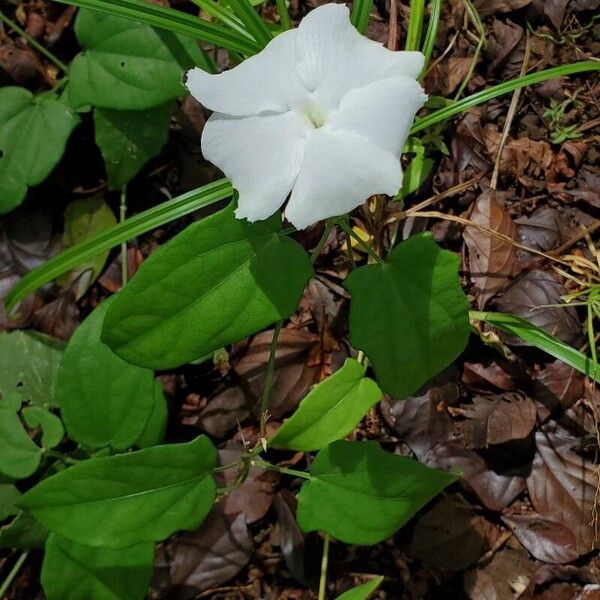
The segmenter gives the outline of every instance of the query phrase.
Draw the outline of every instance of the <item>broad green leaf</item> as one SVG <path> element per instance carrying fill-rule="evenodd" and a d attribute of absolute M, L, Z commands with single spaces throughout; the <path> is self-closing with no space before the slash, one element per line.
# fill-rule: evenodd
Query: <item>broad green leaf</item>
<path fill-rule="evenodd" d="M 114 354 L 100 339 L 103 321 L 110 306 L 114 301 L 112 297 L 98 306 L 77 329 L 66 348 L 60 369 L 56 392 L 56 400 L 61 410 L 61 414 L 69 435 L 74 441 L 91 448 L 99 448 L 110 445 L 119 451 L 132 446 L 141 435 L 154 408 L 154 372 L 127 363 Z"/>
<path fill-rule="evenodd" d="M 61 441 L 64 435 L 64 428 L 61 420 L 54 414 L 44 408 L 37 406 L 27 406 L 22 411 L 22 416 L 28 427 L 32 428 L 40 427 L 42 430 L 42 435 L 41 442 L 43 447 L 47 449 L 51 449 L 57 446 Z"/>
<path fill-rule="evenodd" d="M 137 544 L 162 540 L 179 530 L 195 528 L 202 522 L 212 507 L 216 492 L 216 485 L 211 475 L 216 463 L 216 450 L 207 437 L 201 436 L 188 443 L 157 446 L 126 454 L 92 459 L 69 468 L 41 482 L 25 494 L 19 504 L 50 530 L 80 544 L 113 548 L 122 548 Z"/>
<path fill-rule="evenodd" d="M 95 140 L 101 151 L 104 161 L 110 189 L 119 189 L 131 180 L 150 159 L 158 155 L 167 141 L 168 137 L 170 120 L 175 107 L 173 101 L 144 111 L 128 111 L 97 108 L 94 113 L 95 131 Z"/>
<path fill-rule="evenodd" d="M 154 561 L 154 543 L 149 543 L 136 545 L 123 549 L 114 549 L 84 546 L 70 541 L 53 533 L 47 539 L 41 577 L 41 581 L 47 600 L 142 600 L 146 597 Z"/>
<path fill-rule="evenodd" d="M 299 301 L 304 287 L 313 272 L 308 255 L 297 243 L 281 235 L 281 219 L 278 213 L 268 220 L 251 224 L 235 218 L 233 207 L 229 207 L 212 216 L 193 224 L 154 253 L 119 294 L 109 309 L 104 326 L 102 339 L 120 356 L 131 363 L 157 369 L 171 368 L 194 360 L 228 344 L 242 339 L 293 313 Z"/>
<path fill-rule="evenodd" d="M 64 249 L 70 248 L 93 237 L 99 233 L 115 226 L 117 222 L 115 215 L 100 195 L 96 195 L 91 198 L 76 200 L 69 205 L 64 213 L 65 225 L 63 236 L 63 245 Z M 76 298 L 80 298 L 101 273 L 109 254 L 109 250 L 105 250 L 72 270 L 69 275 L 62 278 L 60 282 L 65 287 L 77 280 L 76 293 Z"/>
<path fill-rule="evenodd" d="M 48 534 L 48 532 L 45 527 L 30 515 L 24 512 L 18 511 L 20 513 L 10 523 L 4 526 L 0 527 L 0 548 L 10 548 L 35 549 L 43 547 Z"/>
<path fill-rule="evenodd" d="M 385 263 L 368 265 L 355 270 L 347 279 L 345 284 L 352 294 L 349 322 L 351 344 L 366 354 L 373 366 L 377 381 L 383 390 L 398 399 L 409 396 L 454 360 L 466 346 L 470 330 L 467 299 L 462 291 L 458 277 L 459 259 L 455 254 L 440 249 L 428 233 L 413 236 L 393 249 Z"/>
<path fill-rule="evenodd" d="M 41 183 L 50 173 L 61 159 L 68 139 L 75 126 L 79 123 L 79 119 L 70 108 L 48 95 L 36 97 L 24 88 L 8 86 L 0 89 L 0 214 L 8 212 L 20 204 L 25 197 L 28 187 Z"/>
<path fill-rule="evenodd" d="M 372 406 L 382 398 L 382 392 L 373 380 L 364 376 L 365 368 L 355 359 L 347 359 L 343 367 L 322 382 L 303 399 L 295 413 L 279 428 L 270 442 L 271 446 L 307 451 L 321 449 L 336 440 L 346 437 L 360 421 Z"/>
<path fill-rule="evenodd" d="M 405 150 L 415 154 L 404 172 L 402 187 L 398 195 L 401 199 L 418 190 L 423 184 L 433 168 L 434 160 L 426 156 L 425 152 L 425 148 L 421 142 L 415 138 L 411 138 Z"/>
<path fill-rule="evenodd" d="M 140 448 L 145 448 L 157 445 L 163 442 L 166 429 L 168 417 L 168 408 L 163 389 L 161 383 L 155 382 L 153 398 L 153 406 L 149 418 L 141 435 L 136 441 L 135 445 Z"/>
<path fill-rule="evenodd" d="M 117 225 L 61 253 L 27 274 L 16 284 L 6 296 L 5 303 L 7 311 L 12 311 L 18 302 L 40 287 L 73 268 L 88 261 L 98 254 L 119 244 L 195 211 L 230 197 L 234 191 L 228 179 L 223 178 L 162 203 L 125 220 Z"/>
<path fill-rule="evenodd" d="M 27 478 L 36 471 L 41 461 L 42 451 L 30 438 L 24 428 L 18 415 L 19 403 L 15 404 L 13 400 L 17 393 L 13 391 L 9 396 L 0 400 L 0 474 L 15 479 Z"/>
<path fill-rule="evenodd" d="M 196 65 L 207 68 L 206 61 L 201 50 L 193 40 L 118 17 L 84 9 L 79 12 L 75 25 L 75 32 L 84 52 L 77 55 L 71 65 L 69 75 L 69 100 L 74 108 L 89 104 L 93 106 L 123 110 L 143 110 L 163 104 L 187 93 L 183 84 L 183 73 Z"/>
<path fill-rule="evenodd" d="M 310 467 L 311 479 L 304 484 L 299 495 L 297 519 L 301 529 L 306 532 L 321 530 L 346 543 L 368 545 L 377 543 L 391 536 L 411 518 L 417 511 L 457 478 L 449 473 L 429 468 L 414 460 L 384 451 L 376 442 L 358 442 L 336 441 L 319 453 Z"/>
<path fill-rule="evenodd" d="M 59 366 L 62 355 L 63 344 L 53 338 L 32 332 L 18 331 L 0 333 L 0 395 L 5 395 L 10 392 L 18 389 L 24 400 L 40 406 L 54 406 L 54 393 Z"/>
<path fill-rule="evenodd" d="M 11 483 L 0 483 L 0 523 L 10 516 L 17 515 L 20 511 L 14 504 L 20 499 L 21 494 L 17 488 Z"/>
<path fill-rule="evenodd" d="M 345 592 L 339 596 L 338 596 L 336 600 L 367 600 L 374 591 L 379 587 L 383 580 L 383 576 L 378 576 L 365 583 Z"/>

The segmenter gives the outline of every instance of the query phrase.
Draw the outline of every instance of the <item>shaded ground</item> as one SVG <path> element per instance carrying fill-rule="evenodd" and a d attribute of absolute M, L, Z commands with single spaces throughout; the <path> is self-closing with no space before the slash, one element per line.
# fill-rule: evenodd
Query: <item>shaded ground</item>
<path fill-rule="evenodd" d="M 353 434 L 356 439 L 373 439 L 434 466 L 461 468 L 464 479 L 427 508 L 393 539 L 374 547 L 350 547 L 333 542 L 329 577 L 331 598 L 372 574 L 386 575 L 378 597 L 407 600 L 430 598 L 585 600 L 600 598 L 600 564 L 594 548 L 597 541 L 594 507 L 599 480 L 596 466 L 598 393 L 579 373 L 533 349 L 485 330 L 474 334 L 461 359 L 416 396 L 398 404 L 387 398 Z M 600 86 L 597 76 L 583 75 L 524 89 L 511 110 L 509 94 L 429 132 L 423 139 L 433 167 L 419 192 L 406 198 L 408 207 L 470 181 L 424 209 L 470 220 L 479 227 L 437 217 L 402 218 L 399 205 L 378 197 L 356 212 L 353 222 L 378 248 L 387 245 L 399 222 L 398 239 L 428 228 L 442 245 L 463 255 L 463 280 L 474 307 L 516 313 L 540 325 L 564 341 L 588 352 L 585 307 L 556 307 L 564 296 L 600 279 L 600 269 L 594 243 L 600 205 Z M 318 536 L 302 536 L 293 519 L 297 481 L 257 470 L 195 534 L 176 537 L 159 548 L 151 598 L 310 598 L 305 588 L 317 578 L 321 547 Z M 480 0 L 474 3 L 483 21 L 485 44 L 479 56 L 474 55 L 481 34 L 459 0 L 449 0 L 444 6 L 432 67 L 426 79 L 427 93 L 454 98 L 528 72 L 600 55 L 600 24 L 597 0 Z M 204 430 L 223 448 L 223 461 L 230 462 L 241 442 L 255 437 L 258 405 L 272 332 L 263 332 L 209 361 L 159 375 L 170 400 L 169 441 L 188 440 Z M 316 264 L 318 275 L 306 289 L 299 311 L 281 333 L 271 407 L 273 427 L 296 406 L 310 386 L 339 367 L 350 351 L 345 337 L 347 297 L 340 283 L 350 268 L 343 236 L 333 232 Z M 25 205 L 0 222 L 0 295 L 22 275 L 58 250 L 64 209 L 73 200 L 100 191 L 118 213 L 119 195 L 105 192 L 103 164 L 85 118 L 50 180 L 31 191 Z M 201 159 L 199 138 L 205 115 L 194 101 L 186 99 L 173 122 L 168 146 L 127 188 L 129 215 L 207 182 L 219 174 Z M 117 251 L 100 280 L 76 303 L 70 290 L 49 286 L 30 301 L 20 324 L 66 340 L 92 308 L 121 285 Z M 67 61 L 77 50 L 70 24 L 71 9 L 37 0 L 25 4 L 3 1 L 0 6 Z M 0 29 L 0 82 L 40 89 L 51 83 L 56 73 L 12 34 Z M 368 31 L 372 38 L 400 49 L 406 29 L 407 6 L 379 2 Z M 186 225 L 189 217 L 128 244 L 131 272 L 152 250 Z M 39 598 L 39 556 L 32 554 L 10 591 L 9 599 Z M 307 249 L 315 246 L 323 227 L 316 226 L 295 236 Z M 533 253 L 484 233 L 488 227 L 537 252 Z M 12 566 L 16 556 L 6 551 L 0 555 L 2 574 Z M 299 19 L 311 6 L 294 1 L 291 16 Z M 307 458 L 298 453 L 290 464 L 303 463 Z M 192 10 L 186 3 L 172 2 L 177 8 Z M 0 326 L 14 327 L 1 315 Z M 390 12 L 399 14 L 391 27 Z"/>

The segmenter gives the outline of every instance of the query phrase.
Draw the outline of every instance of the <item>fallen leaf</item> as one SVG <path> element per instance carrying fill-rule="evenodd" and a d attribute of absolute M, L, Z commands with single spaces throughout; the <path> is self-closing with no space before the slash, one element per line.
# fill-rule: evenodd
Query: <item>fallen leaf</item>
<path fill-rule="evenodd" d="M 464 231 L 464 240 L 469 252 L 468 266 L 471 279 L 477 292 L 477 303 L 480 310 L 484 307 L 489 299 L 508 284 L 510 278 L 518 271 L 516 257 L 516 250 L 514 246 L 473 226 L 467 226 Z M 488 188 L 477 198 L 469 218 L 473 223 L 502 234 L 512 239 L 516 239 L 516 228 L 510 216 L 504 207 L 504 194 Z"/>
<path fill-rule="evenodd" d="M 527 486 L 533 506 L 544 519 L 557 522 L 573 531 L 575 542 L 574 547 L 579 554 L 585 554 L 591 551 L 596 544 L 596 533 L 591 525 L 593 508 L 598 486 L 598 473 L 594 464 L 575 453 L 572 448 L 577 445 L 578 440 L 563 431 L 552 433 L 540 431 L 536 435 L 537 454 L 534 460 L 531 473 L 527 479 Z"/>
<path fill-rule="evenodd" d="M 523 36 L 523 28 L 509 20 L 504 21 L 494 18 L 492 23 L 491 34 L 488 38 L 486 46 L 486 54 L 490 62 L 488 66 L 489 72 L 493 72 L 508 56 L 520 42 Z"/>
<path fill-rule="evenodd" d="M 477 515 L 471 506 L 458 494 L 444 495 L 417 521 L 412 536 L 409 549 L 410 554 L 437 570 L 454 572 L 465 569 L 479 559 L 484 553 L 486 544 L 485 531 L 485 519 Z"/>
<path fill-rule="evenodd" d="M 536 410 L 535 405 L 530 399 L 522 397 L 516 394 L 507 394 L 503 396 L 477 396 L 473 398 L 473 404 L 462 406 L 466 420 L 461 422 L 457 425 L 461 437 L 467 449 L 482 448 L 492 444 L 498 444 L 527 437 L 534 428 L 536 421 Z"/>
<path fill-rule="evenodd" d="M 515 224 L 517 227 L 517 239 L 520 244 L 540 251 L 547 252 L 559 246 L 564 240 L 562 234 L 567 228 L 567 220 L 563 214 L 556 209 L 548 206 L 540 208 L 529 216 L 525 216 L 515 220 Z M 518 249 L 517 256 L 520 261 L 529 260 L 538 258 L 533 254 Z"/>
<path fill-rule="evenodd" d="M 500 311 L 517 315 L 529 321 L 568 344 L 578 347 L 582 340 L 582 331 L 575 309 L 563 303 L 561 296 L 567 292 L 554 273 L 541 270 L 532 270 L 519 277 L 494 303 Z M 509 342 L 514 345 L 527 345 L 526 343 L 511 337 Z"/>
<path fill-rule="evenodd" d="M 198 593 L 218 586 L 232 578 L 244 568 L 249 561 L 253 551 L 253 542 L 248 531 L 245 514 L 231 515 L 224 515 L 221 502 L 215 506 L 199 529 L 181 534 L 168 544 L 168 551 L 171 555 L 170 575 L 173 584 L 179 588 L 176 598 L 183 600 L 194 598 Z"/>
<path fill-rule="evenodd" d="M 468 73 L 472 61 L 472 57 L 450 57 L 436 65 L 428 74 L 425 80 L 425 86 L 429 93 L 445 96 L 450 95 L 461 83 L 465 78 Z"/>
<path fill-rule="evenodd" d="M 508 513 L 502 516 L 503 522 L 508 525 L 524 547 L 537 559 L 549 563 L 567 563 L 576 560 L 579 555 L 576 549 L 575 536 L 569 528 L 560 523 L 548 520 L 535 514 L 526 514 Z"/>
<path fill-rule="evenodd" d="M 533 396 L 537 404 L 538 413 L 541 420 L 545 420 L 557 410 L 564 410 L 570 407 L 578 400 L 584 396 L 584 376 L 559 360 L 550 363 L 543 368 L 535 371 L 533 375 L 534 389 Z"/>
<path fill-rule="evenodd" d="M 496 13 L 504 13 L 519 9 L 530 4 L 532 0 L 475 0 L 475 6 L 482 18 Z"/>
<path fill-rule="evenodd" d="M 553 25 L 556 29 L 560 29 L 563 22 L 567 7 L 570 1 L 571 0 L 545 0 L 543 9 L 544 13 L 550 20 Z"/>
<path fill-rule="evenodd" d="M 479 362 L 473 363 L 469 362 L 465 362 L 463 366 L 462 382 L 471 389 L 478 391 L 489 391 L 490 389 L 500 389 L 506 391 L 512 391 L 517 387 L 511 372 L 510 365 L 506 364 L 502 364 L 498 361 L 486 361 L 485 363 Z"/>
<path fill-rule="evenodd" d="M 35 328 L 44 333 L 53 337 L 63 340 L 68 340 L 74 332 L 80 321 L 80 316 L 79 309 L 70 290 L 67 290 L 60 293 L 58 297 L 33 313 L 32 319 L 32 323 Z"/>

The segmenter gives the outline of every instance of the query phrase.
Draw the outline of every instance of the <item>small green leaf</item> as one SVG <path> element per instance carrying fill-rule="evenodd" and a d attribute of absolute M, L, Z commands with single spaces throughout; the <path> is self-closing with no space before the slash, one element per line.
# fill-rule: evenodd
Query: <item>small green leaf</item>
<path fill-rule="evenodd" d="M 98 306 L 94 311 L 77 329 L 66 348 L 60 369 L 56 393 L 56 399 L 69 435 L 74 441 L 91 448 L 100 448 L 109 445 L 116 449 L 121 450 L 131 447 L 142 434 L 154 407 L 154 375 L 152 371 L 131 365 L 122 360 L 99 340 L 105 316 L 115 297 L 111 297 Z"/>
<path fill-rule="evenodd" d="M 41 427 L 42 431 L 42 437 L 41 442 L 43 447 L 47 449 L 51 449 L 57 446 L 61 441 L 64 435 L 64 428 L 62 422 L 59 417 L 44 408 L 37 406 L 27 406 L 22 411 L 22 416 L 28 427 L 32 428 Z"/>
<path fill-rule="evenodd" d="M 168 408 L 163 389 L 161 383 L 155 382 L 153 398 L 153 407 L 150 416 L 142 433 L 136 441 L 135 445 L 140 448 L 145 448 L 157 445 L 163 442 L 166 429 L 168 417 Z"/>
<path fill-rule="evenodd" d="M 461 288 L 458 276 L 459 258 L 452 253 L 440 249 L 430 234 L 426 233 L 411 237 L 394 248 L 385 263 L 364 266 L 351 273 L 345 284 L 352 294 L 349 322 L 351 344 L 366 354 L 373 366 L 377 381 L 383 390 L 398 399 L 407 397 L 442 370 L 456 358 L 466 345 L 470 331 L 467 300 Z"/>
<path fill-rule="evenodd" d="M 119 294 L 109 309 L 101 338 L 120 356 L 132 364 L 158 369 L 171 368 L 194 360 L 226 345 L 244 338 L 293 313 L 299 301 L 304 287 L 313 272 L 308 255 L 296 242 L 281 235 L 281 219 L 278 213 L 266 221 L 254 223 L 236 219 L 231 206 L 205 219 L 193 224 L 154 253 Z"/>
<path fill-rule="evenodd" d="M 154 561 L 154 543 L 149 543 L 136 545 L 123 549 L 114 549 L 84 546 L 70 541 L 52 533 L 47 539 L 41 577 L 42 586 L 48 600 L 142 600 L 146 597 Z"/>
<path fill-rule="evenodd" d="M 95 140 L 101 151 L 104 161 L 110 189 L 119 189 L 131 180 L 150 159 L 158 155 L 167 141 L 168 137 L 170 120 L 175 107 L 173 101 L 144 111 L 128 111 L 97 108 L 94 113 L 95 131 Z"/>
<path fill-rule="evenodd" d="M 347 591 L 339 596 L 336 600 L 367 600 L 372 593 L 379 587 L 383 580 L 383 576 L 378 576 L 365 583 Z"/>
<path fill-rule="evenodd" d="M 7 483 L 0 483 L 0 523 L 11 516 L 18 514 L 20 511 L 14 504 L 20 499 L 21 494 L 17 488 L 13 484 Z"/>
<path fill-rule="evenodd" d="M 0 395 L 5 395 L 15 390 L 19 391 L 24 400 L 40 406 L 53 406 L 55 386 L 62 354 L 63 344 L 55 339 L 37 333 L 20 331 L 0 333 Z"/>
<path fill-rule="evenodd" d="M 96 195 L 91 198 L 76 200 L 69 205 L 64 213 L 65 225 L 63 236 L 63 249 L 68 249 L 93 237 L 99 233 L 115 226 L 117 222 L 115 215 L 100 195 Z M 108 249 L 83 263 L 62 278 L 59 283 L 66 287 L 77 281 L 76 299 L 80 299 L 100 274 L 105 264 L 109 254 Z"/>
<path fill-rule="evenodd" d="M 41 482 L 24 495 L 18 506 L 28 511 L 50 530 L 80 544 L 116 548 L 162 540 L 178 530 L 195 528 L 202 522 L 212 507 L 216 492 L 216 485 L 211 475 L 216 463 L 216 450 L 207 437 L 201 436 L 189 443 L 158 446 L 126 454 L 92 459 L 69 468 Z"/>
<path fill-rule="evenodd" d="M 183 83 L 183 73 L 196 65 L 206 68 L 207 64 L 202 52 L 193 40 L 122 18 L 89 10 L 80 10 L 75 25 L 75 32 L 84 52 L 77 55 L 71 65 L 69 75 L 69 100 L 74 109 L 87 104 L 99 107 L 121 110 L 141 110 L 158 106 L 185 94 Z"/>
<path fill-rule="evenodd" d="M 28 477 L 36 471 L 41 461 L 42 450 L 32 441 L 25 430 L 17 413 L 18 405 L 14 403 L 14 396 L 18 396 L 17 392 L 12 392 L 8 397 L 0 400 L 0 473 L 13 479 L 19 479 Z"/>
<path fill-rule="evenodd" d="M 0 548 L 8 548 L 33 549 L 42 548 L 48 535 L 48 532 L 45 527 L 30 515 L 24 512 L 19 512 L 15 519 L 8 524 L 0 528 Z"/>
<path fill-rule="evenodd" d="M 49 175 L 63 155 L 67 141 L 74 127 L 79 123 L 79 119 L 70 108 L 48 95 L 34 97 L 27 89 L 9 86 L 0 89 L 0 214 L 8 212 L 20 204 L 26 196 L 28 186 L 38 185 Z"/>
<path fill-rule="evenodd" d="M 303 399 L 297 410 L 277 431 L 270 443 L 273 446 L 305 451 L 316 450 L 324 447 L 335 440 L 341 439 L 350 433 L 371 407 L 381 399 L 382 392 L 373 380 L 364 376 L 364 367 L 355 359 L 347 359 L 343 367 L 322 382 Z"/>
<path fill-rule="evenodd" d="M 319 453 L 310 467 L 311 479 L 303 485 L 299 497 L 297 518 L 301 529 L 306 532 L 321 530 L 346 543 L 368 545 L 377 543 L 391 536 L 411 518 L 417 511 L 457 478 L 449 473 L 429 468 L 414 460 L 383 451 L 377 443 L 336 441 Z"/>
<path fill-rule="evenodd" d="M 412 138 L 410 146 L 406 151 L 415 153 L 408 166 L 404 171 L 402 186 L 399 194 L 399 198 L 403 198 L 417 191 L 423 184 L 431 172 L 435 161 L 425 155 L 425 148 L 421 142 L 416 138 Z"/>

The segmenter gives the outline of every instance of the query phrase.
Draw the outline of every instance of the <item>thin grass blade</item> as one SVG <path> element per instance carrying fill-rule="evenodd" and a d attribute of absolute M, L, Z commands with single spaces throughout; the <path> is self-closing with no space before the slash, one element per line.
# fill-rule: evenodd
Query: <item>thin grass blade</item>
<path fill-rule="evenodd" d="M 364 33 L 367 28 L 371 11 L 372 10 L 373 0 L 354 0 L 351 13 L 351 21 L 355 27 L 360 33 Z"/>
<path fill-rule="evenodd" d="M 256 40 L 261 49 L 265 47 L 272 39 L 272 35 L 265 23 L 248 0 L 229 0 L 229 4 L 239 19 L 244 25 L 249 34 Z"/>

